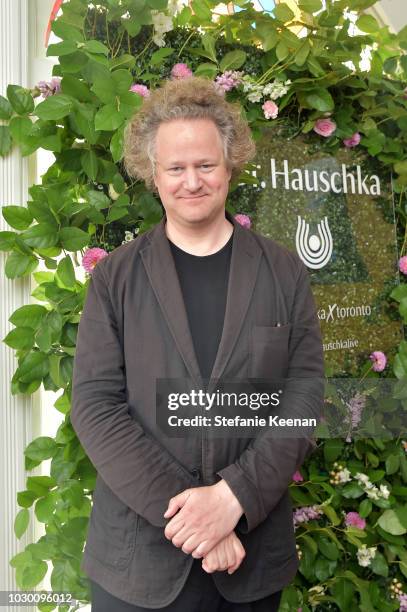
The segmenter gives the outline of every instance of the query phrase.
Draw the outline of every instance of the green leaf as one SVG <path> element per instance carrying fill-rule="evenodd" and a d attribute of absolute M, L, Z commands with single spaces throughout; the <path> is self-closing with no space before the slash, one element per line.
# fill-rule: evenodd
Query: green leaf
<path fill-rule="evenodd" d="M 55 480 L 48 476 L 37 476 L 33 477 L 27 477 L 27 489 L 34 492 L 41 497 L 47 494 L 50 488 L 54 488 L 56 484 Z"/>
<path fill-rule="evenodd" d="M 48 355 L 40 351 L 34 351 L 27 354 L 22 360 L 14 375 L 13 379 L 15 378 L 23 382 L 29 383 L 43 378 L 48 372 Z"/>
<path fill-rule="evenodd" d="M 56 273 L 59 279 L 65 287 L 69 288 L 73 288 L 76 282 L 75 273 L 71 258 L 68 254 L 67 256 L 60 260 L 58 264 L 57 272 Z"/>
<path fill-rule="evenodd" d="M 110 149 L 112 156 L 114 162 L 116 163 L 122 159 L 123 155 L 124 133 L 124 126 L 120 127 L 114 134 L 111 139 L 110 145 Z"/>
<path fill-rule="evenodd" d="M 92 94 L 89 88 L 86 83 L 73 75 L 67 74 L 62 78 L 61 85 L 61 89 L 63 93 L 81 102 L 92 102 L 93 98 Z"/>
<path fill-rule="evenodd" d="M 284 23 L 288 22 L 294 19 L 295 15 L 294 13 L 288 5 L 284 3 L 281 3 L 276 6 L 273 11 L 274 15 L 276 19 Z"/>
<path fill-rule="evenodd" d="M 13 113 L 13 109 L 11 105 L 7 99 L 3 96 L 0 95 L 0 119 L 5 120 L 6 120 L 10 119 Z"/>
<path fill-rule="evenodd" d="M 72 566 L 68 559 L 63 561 L 55 560 L 53 562 L 53 570 L 51 576 L 51 586 L 53 591 L 58 592 L 72 592 L 72 586 L 77 583 L 78 576 L 76 570 Z"/>
<path fill-rule="evenodd" d="M 122 125 L 125 118 L 118 110 L 115 104 L 107 104 L 100 109 L 96 114 L 95 119 L 95 129 L 99 131 L 102 130 L 109 131 L 113 131 L 117 129 Z"/>
<path fill-rule="evenodd" d="M 32 348 L 34 344 L 34 332 L 31 328 L 27 327 L 19 327 L 10 331 L 6 336 L 3 341 L 8 346 L 17 350 L 28 350 Z"/>
<path fill-rule="evenodd" d="M 239 50 L 235 50 L 227 53 L 222 59 L 220 63 L 220 68 L 222 72 L 229 70 L 237 70 L 245 63 L 247 55 L 244 51 Z"/>
<path fill-rule="evenodd" d="M 305 40 L 298 50 L 295 55 L 294 61 L 297 66 L 303 66 L 305 62 L 306 61 L 311 49 L 308 40 Z"/>
<path fill-rule="evenodd" d="M 8 85 L 7 90 L 7 97 L 11 105 L 15 112 L 19 115 L 25 115 L 31 113 L 34 109 L 34 101 L 30 91 L 18 85 Z"/>
<path fill-rule="evenodd" d="M 407 531 L 406 527 L 403 526 L 394 510 L 390 509 L 384 511 L 377 521 L 383 530 L 393 535 L 404 535 Z"/>
<path fill-rule="evenodd" d="M 3 216 L 7 223 L 12 227 L 18 230 L 24 230 L 33 222 L 33 217 L 30 211 L 26 207 L 22 206 L 17 206 L 12 205 L 8 206 L 3 206 L 2 211 Z"/>
<path fill-rule="evenodd" d="M 56 120 L 61 119 L 66 116 L 71 112 L 73 105 L 73 100 L 71 97 L 61 93 L 49 97 L 38 105 L 35 110 L 35 114 L 40 118 L 44 120 Z"/>
<path fill-rule="evenodd" d="M 359 507 L 359 511 L 358 509 L 359 514 L 362 518 L 366 518 L 371 512 L 372 510 L 372 503 L 369 499 L 365 499 L 360 503 Z"/>
<path fill-rule="evenodd" d="M 386 468 L 386 472 L 389 476 L 390 475 L 398 471 L 400 463 L 400 460 L 398 455 L 393 454 L 388 456 L 385 462 Z"/>
<path fill-rule="evenodd" d="M 334 542 L 330 541 L 329 539 L 325 537 L 320 535 L 317 540 L 319 549 L 324 556 L 331 560 L 337 560 L 339 557 L 339 551 L 337 547 Z"/>
<path fill-rule="evenodd" d="M 17 571 L 16 578 L 18 584 L 21 589 L 26 590 L 31 589 L 41 582 L 45 576 L 48 570 L 48 566 L 45 561 L 41 561 L 35 560 L 35 564 L 24 567 L 21 572 Z"/>
<path fill-rule="evenodd" d="M 324 454 L 324 458 L 326 462 L 330 463 L 335 461 L 341 454 L 344 446 L 344 442 L 340 439 L 335 439 L 327 439 L 324 443 L 324 448 L 323 446 Z"/>
<path fill-rule="evenodd" d="M 306 12 L 311 13 L 318 11 L 322 8 L 322 4 L 321 0 L 299 0 L 298 5 L 301 10 Z"/>
<path fill-rule="evenodd" d="M 89 234 L 80 229 L 76 227 L 65 227 L 60 230 L 60 240 L 63 247 L 69 251 L 76 251 L 83 248 L 88 245 L 90 237 Z"/>
<path fill-rule="evenodd" d="M 205 22 L 205 21 L 210 22 L 212 17 L 211 5 L 205 0 L 192 0 L 192 9 L 199 20 Z"/>
<path fill-rule="evenodd" d="M 369 567 L 375 574 L 387 577 L 389 571 L 388 564 L 384 556 L 380 552 L 376 551 L 374 558 L 372 559 Z"/>
<path fill-rule="evenodd" d="M 345 498 L 349 498 L 352 499 L 360 497 L 364 492 L 360 485 L 355 482 L 349 482 L 343 487 L 342 494 Z"/>
<path fill-rule="evenodd" d="M 111 203 L 110 199 L 106 195 L 103 191 L 91 190 L 87 192 L 86 196 L 91 206 L 95 207 L 98 210 L 102 210 L 109 207 Z"/>
<path fill-rule="evenodd" d="M 49 494 L 42 498 L 37 501 L 35 507 L 35 513 L 36 517 L 39 522 L 48 523 L 51 519 L 55 510 L 56 500 L 57 502 L 57 496 L 55 492 L 50 492 Z"/>
<path fill-rule="evenodd" d="M 50 44 L 47 48 L 46 54 L 48 57 L 53 56 L 62 56 L 71 54 L 77 51 L 77 42 L 68 40 L 54 44 Z"/>
<path fill-rule="evenodd" d="M 53 21 L 51 25 L 51 30 L 55 33 L 57 37 L 63 40 L 71 40 L 77 42 L 83 42 L 84 38 L 82 32 L 76 27 L 75 27 L 59 18 Z"/>
<path fill-rule="evenodd" d="M 341 611 L 344 612 L 351 608 L 355 590 L 351 582 L 341 577 L 337 577 L 330 588 L 330 590 L 335 601 L 338 605 Z"/>
<path fill-rule="evenodd" d="M 334 101 L 331 95 L 328 90 L 320 88 L 311 91 L 307 93 L 305 97 L 307 102 L 311 108 L 318 110 L 322 112 L 330 111 L 334 109 Z"/>
<path fill-rule="evenodd" d="M 373 16 L 369 15 L 361 15 L 356 22 L 356 27 L 362 31 L 362 32 L 371 33 L 377 32 L 380 28 L 379 24 Z"/>
<path fill-rule="evenodd" d="M 214 78 L 216 76 L 218 69 L 217 65 L 208 62 L 204 62 L 206 63 L 199 64 L 195 70 L 195 75 L 197 76 L 201 76 L 210 78 Z"/>
<path fill-rule="evenodd" d="M 24 254 L 14 251 L 8 257 L 6 261 L 5 267 L 5 271 L 7 278 L 13 279 L 19 277 L 29 274 L 35 270 L 38 264 L 37 258 L 33 256 Z"/>
<path fill-rule="evenodd" d="M 29 327 L 33 329 L 37 329 L 42 319 L 47 313 L 47 309 L 43 306 L 36 304 L 30 304 L 21 307 L 14 311 L 14 313 L 10 316 L 9 320 L 13 325 L 18 326 L 25 327 Z"/>
<path fill-rule="evenodd" d="M 203 35 L 202 39 L 202 43 L 210 59 L 215 63 L 217 63 L 216 49 L 216 45 L 215 40 L 210 34 L 207 33 Z"/>
<path fill-rule="evenodd" d="M 67 393 L 64 393 L 55 401 L 54 406 L 57 410 L 63 414 L 67 414 L 69 412 L 70 408 L 70 403 L 69 399 L 66 394 Z"/>
<path fill-rule="evenodd" d="M 30 517 L 28 509 L 24 508 L 18 512 L 14 522 L 14 532 L 17 538 L 20 539 L 27 529 L 29 524 L 29 519 Z"/>
<path fill-rule="evenodd" d="M 81 156 L 81 161 L 82 167 L 87 175 L 92 181 L 96 181 L 98 170 L 98 158 L 96 154 L 93 150 L 89 150 L 83 152 Z"/>
<path fill-rule="evenodd" d="M 11 149 L 12 145 L 12 143 L 9 126 L 8 128 L 8 126 L 1 125 L 3 126 L 0 126 L 0 156 L 4 157 L 4 156 L 8 154 Z"/>
<path fill-rule="evenodd" d="M 0 233 L 0 251 L 8 251 L 12 250 L 15 244 L 16 238 L 17 233 L 10 231 L 3 231 L 1 232 Z"/>
<path fill-rule="evenodd" d="M 162 11 L 166 9 L 168 4 L 167 0 L 147 0 L 147 5 L 153 9 L 155 10 Z"/>
<path fill-rule="evenodd" d="M 284 41 L 280 40 L 276 48 L 276 55 L 279 61 L 282 61 L 287 58 L 290 52 L 288 47 Z"/>
<path fill-rule="evenodd" d="M 316 560 L 315 565 L 315 575 L 320 581 L 324 581 L 328 578 L 333 575 L 337 565 L 337 561 L 325 559 L 320 557 Z"/>
<path fill-rule="evenodd" d="M 25 490 L 27 491 L 21 491 L 17 493 L 17 502 L 19 506 L 26 508 L 31 507 L 34 501 L 37 497 L 38 496 L 34 493 L 36 492 Z"/>
<path fill-rule="evenodd" d="M 109 53 L 109 49 L 101 42 L 97 40 L 89 40 L 84 43 L 83 50 L 84 50 L 90 53 L 101 54 L 106 55 L 106 57 Z"/>
<path fill-rule="evenodd" d="M 58 230 L 56 226 L 45 223 L 41 223 L 33 226 L 21 233 L 21 237 L 24 241 L 24 242 L 30 246 L 38 248 L 45 248 L 55 246 L 58 241 Z"/>
<path fill-rule="evenodd" d="M 52 437 L 43 436 L 35 439 L 27 446 L 24 452 L 25 456 L 36 461 L 43 461 L 50 458 L 54 456 L 58 449 L 57 445 Z"/>
<path fill-rule="evenodd" d="M 163 47 L 153 53 L 148 63 L 152 66 L 161 64 L 164 59 L 174 53 L 174 49 L 169 47 Z"/>

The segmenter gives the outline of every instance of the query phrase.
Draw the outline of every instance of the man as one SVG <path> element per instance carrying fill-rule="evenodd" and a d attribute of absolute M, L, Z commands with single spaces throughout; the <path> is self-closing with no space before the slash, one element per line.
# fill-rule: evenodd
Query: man
<path fill-rule="evenodd" d="M 237 106 L 226 101 L 209 80 L 194 77 L 178 82 L 169 81 L 147 98 L 126 132 L 125 162 L 128 173 L 144 180 L 160 197 L 166 215 L 156 227 L 114 251 L 98 263 L 93 272 L 79 329 L 75 359 L 71 421 L 98 474 L 82 568 L 92 581 L 92 610 L 142 611 L 155 608 L 169 612 L 257 612 L 277 610 L 283 587 L 291 582 L 298 567 L 288 483 L 315 445 L 311 437 L 275 438 L 266 428 L 253 438 L 212 437 L 203 427 L 199 437 L 170 437 L 156 424 L 156 386 L 158 379 L 189 380 L 194 388 L 206 389 L 208 380 L 230 379 L 287 378 L 282 413 L 309 417 L 321 413 L 323 392 L 323 360 L 320 330 L 306 269 L 298 257 L 274 242 L 242 228 L 224 209 L 230 181 L 255 153 L 250 131 Z"/>

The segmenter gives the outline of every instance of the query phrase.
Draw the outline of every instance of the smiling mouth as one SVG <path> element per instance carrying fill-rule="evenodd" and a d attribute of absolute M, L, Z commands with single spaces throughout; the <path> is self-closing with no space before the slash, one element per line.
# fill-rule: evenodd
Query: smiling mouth
<path fill-rule="evenodd" d="M 183 199 L 198 199 L 203 197 L 207 194 L 203 194 L 199 196 L 183 196 Z"/>

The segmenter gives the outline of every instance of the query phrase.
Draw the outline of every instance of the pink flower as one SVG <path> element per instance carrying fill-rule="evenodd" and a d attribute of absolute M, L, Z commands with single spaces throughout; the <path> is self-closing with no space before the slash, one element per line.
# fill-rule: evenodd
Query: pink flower
<path fill-rule="evenodd" d="M 278 107 L 273 100 L 267 100 L 262 106 L 263 112 L 264 110 L 264 115 L 266 119 L 273 119 L 277 118 L 278 112 Z"/>
<path fill-rule="evenodd" d="M 357 513 L 359 512 L 348 512 L 345 517 L 345 522 L 346 526 L 352 526 L 356 527 L 360 529 L 364 529 L 366 525 L 366 521 Z"/>
<path fill-rule="evenodd" d="M 86 272 L 90 274 L 92 273 L 93 269 L 99 261 L 108 255 L 107 251 L 101 248 L 97 247 L 93 247 L 88 249 L 87 249 L 82 259 L 82 265 Z"/>
<path fill-rule="evenodd" d="M 399 600 L 399 612 L 407 612 L 407 594 L 403 593 L 402 594 L 398 594 L 397 596 Z"/>
<path fill-rule="evenodd" d="M 61 77 L 52 77 L 51 81 L 48 82 L 44 81 L 39 81 L 36 87 L 40 90 L 43 98 L 46 98 L 50 96 L 61 92 Z"/>
<path fill-rule="evenodd" d="M 142 84 L 134 84 L 130 87 L 129 91 L 137 93 L 143 97 L 147 98 L 150 94 L 148 87 Z"/>
<path fill-rule="evenodd" d="M 386 356 L 383 352 L 379 351 L 374 351 L 369 357 L 373 363 L 372 369 L 377 372 L 380 372 L 384 370 L 386 366 L 387 360 Z"/>
<path fill-rule="evenodd" d="M 242 81 L 243 72 L 227 70 L 223 74 L 216 77 L 215 82 L 216 86 L 224 92 L 229 91 L 234 88 L 238 86 Z"/>
<path fill-rule="evenodd" d="M 292 480 L 295 482 L 302 482 L 304 480 L 300 472 L 300 471 L 297 470 L 292 476 Z"/>
<path fill-rule="evenodd" d="M 310 520 L 318 519 L 322 512 L 317 505 L 312 505 L 314 506 L 309 506 L 301 507 L 297 509 L 293 512 L 293 516 L 294 528 L 296 528 L 300 523 L 306 523 Z"/>
<path fill-rule="evenodd" d="M 183 79 L 191 77 L 193 73 L 186 63 L 178 63 L 173 66 L 173 67 L 171 71 L 171 77 L 174 79 Z"/>
<path fill-rule="evenodd" d="M 404 256 L 400 258 L 398 264 L 399 269 L 403 274 L 407 275 L 407 256 Z"/>
<path fill-rule="evenodd" d="M 361 139 L 361 135 L 357 132 L 355 132 L 351 137 L 343 140 L 343 143 L 346 147 L 351 148 L 356 146 L 360 144 Z"/>
<path fill-rule="evenodd" d="M 245 228 L 248 229 L 250 229 L 251 225 L 251 221 L 249 216 L 244 214 L 236 214 L 235 217 L 234 217 L 237 222 Z"/>
<path fill-rule="evenodd" d="M 335 131 L 337 126 L 335 122 L 328 118 L 322 118 L 317 120 L 314 126 L 313 130 L 318 134 L 324 137 L 328 137 L 332 135 Z"/>

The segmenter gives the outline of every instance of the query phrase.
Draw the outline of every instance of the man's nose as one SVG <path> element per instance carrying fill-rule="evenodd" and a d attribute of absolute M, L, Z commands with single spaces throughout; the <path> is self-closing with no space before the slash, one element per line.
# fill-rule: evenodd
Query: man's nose
<path fill-rule="evenodd" d="M 195 168 L 186 168 L 184 176 L 184 184 L 185 188 L 191 191 L 196 191 L 201 185 L 201 179 L 198 170 Z"/>

